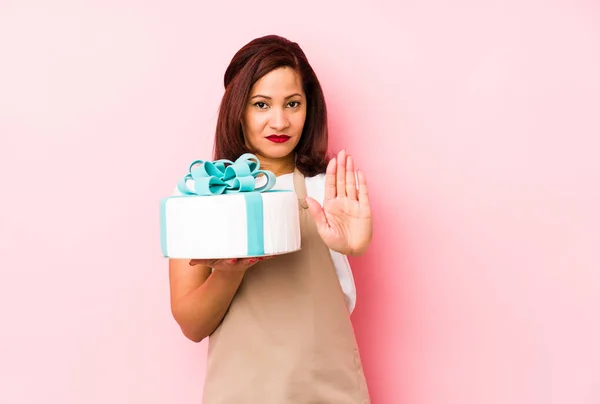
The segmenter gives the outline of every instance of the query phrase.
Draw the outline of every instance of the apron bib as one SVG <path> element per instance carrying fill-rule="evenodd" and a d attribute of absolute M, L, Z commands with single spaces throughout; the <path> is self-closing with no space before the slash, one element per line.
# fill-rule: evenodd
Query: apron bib
<path fill-rule="evenodd" d="M 302 239 L 300 251 L 275 257 L 258 263 L 249 268 L 222 322 L 209 337 L 209 343 L 203 404 L 370 404 L 369 396 L 350 316 L 329 250 L 319 235 L 304 198 L 307 194 L 304 176 L 296 169 L 294 173 L 294 186 L 298 199 Z"/>

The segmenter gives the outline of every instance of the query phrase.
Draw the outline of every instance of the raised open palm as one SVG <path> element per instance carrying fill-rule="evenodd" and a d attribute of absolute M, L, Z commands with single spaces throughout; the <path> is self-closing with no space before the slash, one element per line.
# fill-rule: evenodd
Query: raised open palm
<path fill-rule="evenodd" d="M 368 195 L 366 180 L 362 172 L 355 173 L 353 159 L 342 150 L 338 155 L 329 162 L 326 172 L 325 196 L 323 206 L 312 198 L 307 197 L 309 209 L 316 223 L 318 232 L 325 243 L 331 249 L 346 255 L 360 255 L 367 249 L 372 237 L 372 218 Z"/>

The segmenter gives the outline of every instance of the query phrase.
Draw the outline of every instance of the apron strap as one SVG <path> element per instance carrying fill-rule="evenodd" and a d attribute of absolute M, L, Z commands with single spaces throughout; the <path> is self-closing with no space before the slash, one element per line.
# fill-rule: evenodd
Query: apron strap
<path fill-rule="evenodd" d="M 300 206 L 304 209 L 308 209 L 308 205 L 305 200 L 307 194 L 305 182 L 305 179 L 302 173 L 295 167 L 293 176 L 294 186 L 295 191 L 297 195 Z"/>

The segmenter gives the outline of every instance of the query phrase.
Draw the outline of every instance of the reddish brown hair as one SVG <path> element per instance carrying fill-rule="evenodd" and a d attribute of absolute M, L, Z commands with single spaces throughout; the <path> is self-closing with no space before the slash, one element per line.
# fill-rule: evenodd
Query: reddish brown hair
<path fill-rule="evenodd" d="M 244 46 L 234 55 L 224 75 L 225 92 L 220 105 L 214 141 L 213 158 L 233 160 L 245 153 L 255 153 L 245 145 L 241 124 L 242 118 L 252 86 L 262 77 L 273 70 L 282 67 L 292 67 L 300 76 L 307 101 L 306 118 L 302 134 L 296 149 L 296 166 L 307 178 L 325 172 L 328 161 L 327 153 L 328 139 L 326 104 L 321 86 L 304 53 L 297 43 L 275 35 L 268 35 L 253 40 Z"/>

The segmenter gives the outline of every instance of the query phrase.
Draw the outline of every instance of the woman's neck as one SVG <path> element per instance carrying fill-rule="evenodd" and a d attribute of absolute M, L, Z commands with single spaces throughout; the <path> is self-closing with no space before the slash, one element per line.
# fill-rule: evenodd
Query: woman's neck
<path fill-rule="evenodd" d="M 295 168 L 295 158 L 294 154 L 292 154 L 282 158 L 272 159 L 261 156 L 257 156 L 260 161 L 260 169 L 267 170 L 273 172 L 275 176 L 279 176 L 285 174 L 292 173 Z"/>

